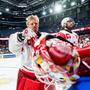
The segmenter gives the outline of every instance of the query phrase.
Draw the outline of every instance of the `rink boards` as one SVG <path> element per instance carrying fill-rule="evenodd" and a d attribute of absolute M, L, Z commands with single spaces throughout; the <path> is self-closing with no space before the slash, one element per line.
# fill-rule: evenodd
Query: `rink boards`
<path fill-rule="evenodd" d="M 16 83 L 18 70 L 20 66 L 20 60 L 17 56 L 16 58 L 16 55 L 12 54 L 0 54 L 0 90 L 16 90 Z"/>
<path fill-rule="evenodd" d="M 0 54 L 0 59 L 5 59 L 16 58 L 16 55 L 14 54 Z"/>

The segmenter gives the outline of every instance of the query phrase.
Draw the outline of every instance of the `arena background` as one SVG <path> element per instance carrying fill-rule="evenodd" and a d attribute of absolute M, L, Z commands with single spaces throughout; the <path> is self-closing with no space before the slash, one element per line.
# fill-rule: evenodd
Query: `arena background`
<path fill-rule="evenodd" d="M 88 39 L 89 42 L 90 40 L 90 0 L 0 0 L 0 90 L 15 90 L 16 80 L 17 76 L 17 72 L 20 65 L 20 61 L 19 58 L 18 58 L 9 51 L 8 46 L 8 41 L 9 35 L 13 33 L 18 31 L 22 31 L 26 26 L 25 24 L 26 20 L 26 17 L 29 15 L 38 15 L 40 19 L 40 31 L 44 32 L 48 32 L 50 33 L 59 31 L 61 29 L 61 25 L 60 24 L 61 20 L 65 17 L 71 17 L 75 20 L 76 24 L 74 31 L 79 34 L 81 38 L 83 43 Z M 89 83 L 90 85 L 90 80 Z M 78 88 L 76 89 L 78 90 Z M 88 88 L 86 89 L 88 90 Z"/>

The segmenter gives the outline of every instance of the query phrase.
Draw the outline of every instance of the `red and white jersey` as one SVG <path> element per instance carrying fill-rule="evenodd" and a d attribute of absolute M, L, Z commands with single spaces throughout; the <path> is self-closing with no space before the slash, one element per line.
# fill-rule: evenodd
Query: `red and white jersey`
<path fill-rule="evenodd" d="M 57 33 L 56 32 L 56 36 L 61 36 L 65 39 L 72 43 L 76 46 L 79 46 L 80 41 L 79 36 L 75 33 L 73 32 L 71 33 L 65 30 L 63 30 L 61 31 Z"/>
<path fill-rule="evenodd" d="M 10 51 L 18 56 L 20 56 L 21 60 L 21 68 L 22 68 L 27 71 L 32 70 L 33 70 L 33 65 L 32 64 L 33 62 L 32 61 L 34 54 L 35 50 L 34 52 L 33 44 L 33 40 L 32 39 L 28 40 L 27 39 L 27 43 L 25 40 L 21 42 L 20 43 L 17 39 L 17 34 L 21 32 L 17 32 L 15 33 L 10 35 L 9 42 L 9 49 Z M 26 36 L 28 33 L 27 27 L 23 32 L 25 33 Z M 34 38 L 34 42 L 36 42 L 38 38 L 37 36 L 35 37 Z M 41 37 L 43 35 L 46 35 L 42 33 Z"/>

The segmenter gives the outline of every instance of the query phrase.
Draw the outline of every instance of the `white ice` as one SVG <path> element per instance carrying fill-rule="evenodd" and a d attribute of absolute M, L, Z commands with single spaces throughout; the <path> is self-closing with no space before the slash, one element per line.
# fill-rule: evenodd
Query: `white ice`
<path fill-rule="evenodd" d="M 20 66 L 20 59 L 18 58 L 11 58 L 9 59 L 0 59 L 0 90 L 16 90 L 16 83 L 18 70 Z"/>

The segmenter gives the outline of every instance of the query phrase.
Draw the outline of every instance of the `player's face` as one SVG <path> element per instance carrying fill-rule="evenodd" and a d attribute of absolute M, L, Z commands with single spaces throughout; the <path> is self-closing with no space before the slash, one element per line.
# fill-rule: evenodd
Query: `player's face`
<path fill-rule="evenodd" d="M 37 33 L 39 28 L 39 21 L 37 19 L 33 19 L 29 21 L 28 26 L 30 29 Z"/>
<path fill-rule="evenodd" d="M 73 21 L 69 21 L 66 23 L 66 27 L 69 29 L 72 29 L 74 26 L 74 22 Z"/>

